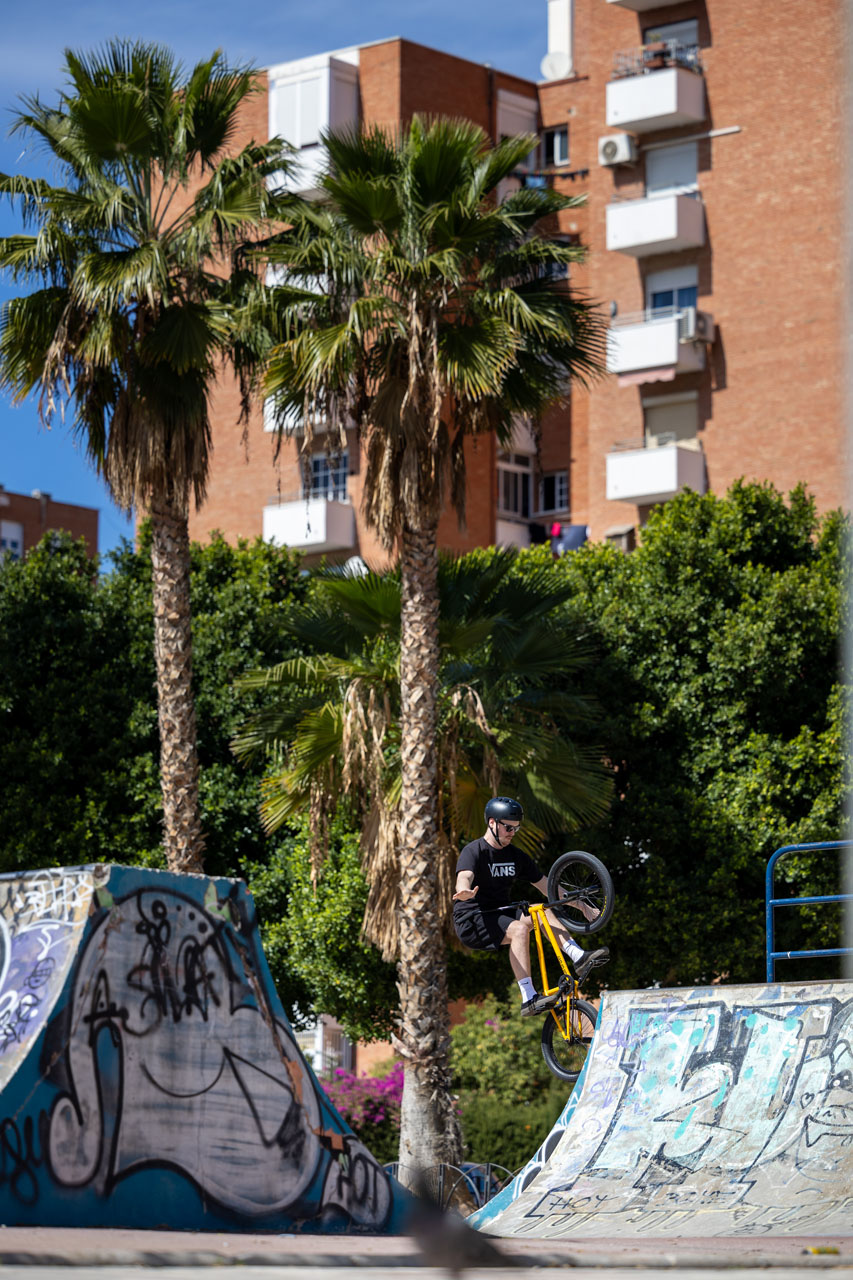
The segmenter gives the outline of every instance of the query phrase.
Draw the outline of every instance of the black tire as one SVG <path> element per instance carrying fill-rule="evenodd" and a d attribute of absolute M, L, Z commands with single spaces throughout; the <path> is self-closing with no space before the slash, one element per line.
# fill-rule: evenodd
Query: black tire
<path fill-rule="evenodd" d="M 584 1000 L 578 999 L 570 1001 L 569 1012 L 569 1036 L 565 1036 L 567 1011 L 547 1014 L 542 1028 L 541 1041 L 542 1053 L 549 1070 L 560 1080 L 572 1083 L 576 1081 L 584 1064 L 595 1029 L 598 1013 L 595 1007 Z"/>
<path fill-rule="evenodd" d="M 615 903 L 613 884 L 610 874 L 602 862 L 595 856 L 585 851 L 573 851 L 562 854 L 555 862 L 548 875 L 547 893 L 549 901 L 568 899 L 552 909 L 570 933 L 580 935 L 592 934 L 606 925 L 612 914 Z M 599 911 L 594 920 L 587 919 L 580 906 Z M 571 905 L 572 901 L 581 905 Z"/>

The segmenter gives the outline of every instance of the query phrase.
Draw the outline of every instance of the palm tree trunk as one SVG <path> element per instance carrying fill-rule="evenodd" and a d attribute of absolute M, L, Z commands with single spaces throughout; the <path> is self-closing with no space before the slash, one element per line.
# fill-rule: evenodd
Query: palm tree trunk
<path fill-rule="evenodd" d="M 436 526 L 421 530 L 403 529 L 401 556 L 401 735 L 402 781 L 400 849 L 400 941 L 398 975 L 401 1013 L 400 1040 L 405 1057 L 405 1080 L 401 1111 L 400 1168 L 422 1170 L 442 1162 L 458 1163 L 462 1151 L 459 1129 L 452 1103 L 449 1057 L 450 1041 L 445 948 L 439 917 L 436 870 L 439 856 L 437 829 L 436 696 L 438 676 L 438 567 Z"/>
<path fill-rule="evenodd" d="M 187 517 L 174 509 L 172 502 L 164 501 L 151 508 L 154 621 L 154 635 L 160 739 L 160 766 L 164 819 L 164 846 L 168 867 L 171 871 L 202 873 L 204 842 L 199 814 L 196 724 L 192 687 L 192 651 L 190 597 L 190 565 Z"/>

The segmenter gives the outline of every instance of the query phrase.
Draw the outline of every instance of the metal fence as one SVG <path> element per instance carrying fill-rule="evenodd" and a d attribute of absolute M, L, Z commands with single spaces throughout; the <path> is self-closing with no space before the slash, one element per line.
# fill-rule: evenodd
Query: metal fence
<path fill-rule="evenodd" d="M 822 956 L 853 955 L 853 947 L 843 947 L 790 951 L 775 951 L 774 913 L 778 906 L 802 906 L 838 902 L 853 903 L 853 893 L 777 898 L 775 894 L 775 868 L 781 858 L 792 853 L 809 853 L 853 848 L 853 840 L 840 840 L 783 846 L 776 850 L 768 862 L 765 881 L 766 917 L 766 979 L 769 984 L 775 981 L 775 967 L 777 959 L 802 959 Z"/>
<path fill-rule="evenodd" d="M 413 1170 L 394 1161 L 383 1166 L 387 1171 L 443 1210 L 452 1210 L 466 1215 L 481 1207 L 511 1181 L 515 1174 L 501 1165 L 493 1163 L 464 1163 L 460 1166 L 445 1163 L 433 1166 L 425 1170 Z"/>
<path fill-rule="evenodd" d="M 699 44 L 682 44 L 675 40 L 664 40 L 628 50 L 616 52 L 614 56 L 614 76 L 618 78 L 643 74 L 668 67 L 679 67 L 702 73 L 701 51 Z"/>

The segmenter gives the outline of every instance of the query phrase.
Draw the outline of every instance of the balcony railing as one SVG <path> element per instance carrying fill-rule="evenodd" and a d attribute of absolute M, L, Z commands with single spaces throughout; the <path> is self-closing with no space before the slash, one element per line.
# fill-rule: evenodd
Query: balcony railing
<path fill-rule="evenodd" d="M 680 45 L 676 42 L 660 42 L 659 46 L 650 45 L 617 55 L 615 76 L 606 85 L 606 125 L 637 133 L 699 123 L 705 119 L 705 87 L 698 47 L 693 45 Z"/>
<path fill-rule="evenodd" d="M 617 51 L 614 56 L 614 78 L 640 75 L 670 67 L 680 67 L 701 73 L 703 69 L 700 46 L 696 44 L 683 44 L 675 40 L 670 40 L 651 43 L 625 51 Z"/>
<path fill-rule="evenodd" d="M 660 0 L 605 0 L 609 4 L 616 4 L 636 12 L 644 12 L 651 9 L 660 8 Z"/>

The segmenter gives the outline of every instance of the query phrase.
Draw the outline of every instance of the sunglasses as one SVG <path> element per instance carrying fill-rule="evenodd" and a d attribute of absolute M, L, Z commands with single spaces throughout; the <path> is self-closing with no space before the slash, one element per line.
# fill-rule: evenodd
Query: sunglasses
<path fill-rule="evenodd" d="M 508 823 L 501 820 L 496 820 L 499 826 L 503 827 L 507 833 L 514 833 L 518 831 L 520 827 L 521 823 Z"/>

